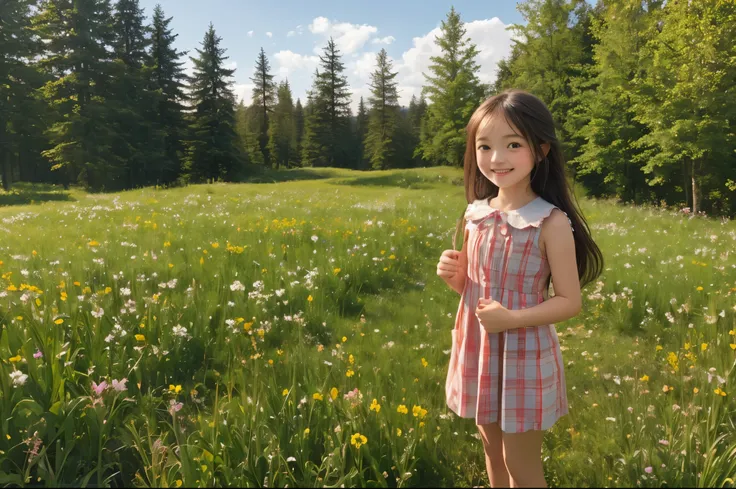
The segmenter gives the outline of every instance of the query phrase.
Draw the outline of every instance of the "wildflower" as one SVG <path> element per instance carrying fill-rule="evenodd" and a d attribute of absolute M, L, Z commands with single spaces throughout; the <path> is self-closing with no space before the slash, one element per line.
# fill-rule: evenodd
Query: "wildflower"
<path fill-rule="evenodd" d="M 427 413 L 426 409 L 421 408 L 421 406 L 414 405 L 412 410 L 414 418 L 415 417 L 424 418 L 424 417 Z"/>
<path fill-rule="evenodd" d="M 136 334 L 135 337 L 136 340 L 141 342 L 145 341 L 145 336 L 142 334 Z"/>
<path fill-rule="evenodd" d="M 698 291 L 702 291 L 703 289 L 703 287 L 701 286 L 699 286 L 695 289 Z"/>
<path fill-rule="evenodd" d="M 377 399 L 374 398 L 370 406 L 370 410 L 375 411 L 376 411 L 376 413 L 380 412 L 380 408 L 381 408 L 380 404 L 378 404 Z"/>
<path fill-rule="evenodd" d="M 659 440 L 659 444 L 666 446 L 670 445 L 669 444 L 669 441 L 665 440 Z"/>
<path fill-rule="evenodd" d="M 354 375 L 354 371 L 352 369 L 348 369 L 346 373 L 347 378 L 348 377 L 352 377 Z"/>
<path fill-rule="evenodd" d="M 330 391 L 330 396 L 333 401 L 337 398 L 338 394 L 338 389 L 335 387 L 333 387 Z"/>
<path fill-rule="evenodd" d="M 341 340 L 342 340 L 343 343 L 347 341 L 347 337 L 345 336 L 343 336 Z"/>
<path fill-rule="evenodd" d="M 348 360 L 351 365 L 354 364 L 354 357 L 351 353 Z"/>
<path fill-rule="evenodd" d="M 653 472 L 653 468 L 650 466 L 649 466 L 644 469 L 644 470 L 647 474 L 651 474 Z"/>
<path fill-rule="evenodd" d="M 41 351 L 37 349 L 37 350 L 33 355 L 34 358 L 37 359 L 44 357 Z"/>
<path fill-rule="evenodd" d="M 422 366 L 426 368 L 428 365 L 428 363 L 425 358 L 422 358 L 421 360 Z"/>
<path fill-rule="evenodd" d="M 402 434 L 402 430 L 400 428 L 396 428 L 396 436 L 399 436 L 399 438 Z"/>
<path fill-rule="evenodd" d="M 701 351 L 706 351 L 708 347 L 708 344 L 706 343 L 701 343 Z"/>
<path fill-rule="evenodd" d="M 643 375 L 640 379 L 640 381 L 645 382 L 649 380 L 649 376 L 645 374 L 646 375 Z"/>
<path fill-rule="evenodd" d="M 406 406 L 402 404 L 398 406 L 397 411 L 399 413 L 404 414 L 408 414 L 408 410 Z"/>
<path fill-rule="evenodd" d="M 120 392 L 127 390 L 127 388 L 125 385 L 127 381 L 127 378 L 123 378 L 123 379 L 119 381 L 114 379 L 112 381 L 112 386 L 115 391 Z"/>
<path fill-rule="evenodd" d="M 288 393 L 289 392 L 288 389 L 284 389 L 282 392 L 282 396 L 286 396 Z"/>
<path fill-rule="evenodd" d="M 310 294 L 307 299 L 307 301 L 311 303 L 313 300 L 313 298 L 311 294 Z"/>
<path fill-rule="evenodd" d="M 308 428 L 307 427 L 304 431 L 304 434 L 305 436 L 309 434 L 310 433 L 310 429 Z"/>
<path fill-rule="evenodd" d="M 714 390 L 714 393 L 723 397 L 726 397 L 727 393 L 720 389 L 720 387 Z"/>
<path fill-rule="evenodd" d="M 674 390 L 674 387 L 668 386 L 669 385 L 664 385 L 662 389 L 664 393 L 665 392 L 666 393 Z"/>
<path fill-rule="evenodd" d="M 172 415 L 182 409 L 183 405 L 184 404 L 180 402 L 176 402 L 173 398 L 170 401 L 170 406 L 169 411 Z"/>
<path fill-rule="evenodd" d="M 16 370 L 12 371 L 9 375 L 13 382 L 13 387 L 23 386 L 27 380 L 28 376 L 27 374 L 24 374 L 20 371 Z"/>
<path fill-rule="evenodd" d="M 693 393 L 697 394 L 699 391 L 700 390 L 696 387 L 693 388 Z"/>
<path fill-rule="evenodd" d="M 22 360 L 22 359 L 21 355 L 19 355 L 9 358 L 9 361 L 12 363 L 16 363 Z"/>
<path fill-rule="evenodd" d="M 313 395 L 313 399 L 315 400 L 322 401 L 323 399 L 323 395 L 319 393 L 314 393 Z"/>
<path fill-rule="evenodd" d="M 355 446 L 358 450 L 362 445 L 367 443 L 367 438 L 359 433 L 355 433 L 351 438 L 351 444 Z"/>
<path fill-rule="evenodd" d="M 182 386 L 181 385 L 177 385 L 175 386 L 172 384 L 169 385 L 169 391 L 171 392 L 175 392 L 173 393 L 178 394 L 181 392 L 182 388 Z"/>
<path fill-rule="evenodd" d="M 108 385 L 106 381 L 102 381 L 98 386 L 93 380 L 92 384 L 92 388 L 96 395 L 100 396 L 104 390 L 108 388 Z"/>
<path fill-rule="evenodd" d="M 660 351 L 664 348 L 660 345 L 656 345 L 655 349 L 656 351 Z"/>

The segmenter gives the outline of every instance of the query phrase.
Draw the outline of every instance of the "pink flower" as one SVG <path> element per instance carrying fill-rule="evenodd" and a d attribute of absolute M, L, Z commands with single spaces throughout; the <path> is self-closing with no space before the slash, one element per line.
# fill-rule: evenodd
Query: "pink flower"
<path fill-rule="evenodd" d="M 115 391 L 120 392 L 127 390 L 127 388 L 125 385 L 127 381 L 127 378 L 123 378 L 123 379 L 119 381 L 114 379 L 112 381 L 112 387 Z"/>
<path fill-rule="evenodd" d="M 43 357 L 42 351 L 41 353 L 40 350 L 36 349 L 38 350 L 33 354 L 33 356 L 35 359 L 39 359 L 39 358 Z"/>
<path fill-rule="evenodd" d="M 170 406 L 169 411 L 172 415 L 182 409 L 183 405 L 183 403 L 179 402 L 175 402 L 175 400 L 171 398 L 170 402 Z"/>
<path fill-rule="evenodd" d="M 669 442 L 666 440 L 661 440 L 658 442 L 662 445 L 666 445 L 665 446 L 669 445 Z"/>
<path fill-rule="evenodd" d="M 644 469 L 644 470 L 647 474 L 651 474 L 653 472 L 653 468 L 650 466 L 649 466 Z"/>
<path fill-rule="evenodd" d="M 93 380 L 92 384 L 92 388 L 96 395 L 99 396 L 104 392 L 104 390 L 108 388 L 108 385 L 106 381 L 102 381 L 98 386 Z"/>

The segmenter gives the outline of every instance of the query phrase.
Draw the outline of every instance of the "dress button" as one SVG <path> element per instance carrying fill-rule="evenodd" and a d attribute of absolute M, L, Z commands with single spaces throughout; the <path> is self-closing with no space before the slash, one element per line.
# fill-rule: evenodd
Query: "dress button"
<path fill-rule="evenodd" d="M 505 236 L 506 236 L 508 231 L 508 227 L 506 223 L 502 223 L 500 227 L 500 233 Z"/>

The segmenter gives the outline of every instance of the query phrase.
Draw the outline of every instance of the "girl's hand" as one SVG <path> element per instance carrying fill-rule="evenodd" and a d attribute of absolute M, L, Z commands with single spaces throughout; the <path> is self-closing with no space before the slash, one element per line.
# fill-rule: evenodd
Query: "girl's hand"
<path fill-rule="evenodd" d="M 515 318 L 514 313 L 495 300 L 481 298 L 478 303 L 475 313 L 481 325 L 489 333 L 496 333 L 503 332 L 507 330 L 515 328 Z"/>
<path fill-rule="evenodd" d="M 460 251 L 452 250 L 444 250 L 437 265 L 437 275 L 441 278 L 454 290 L 461 294 L 465 282 L 467 270 L 467 255 L 464 249 Z"/>

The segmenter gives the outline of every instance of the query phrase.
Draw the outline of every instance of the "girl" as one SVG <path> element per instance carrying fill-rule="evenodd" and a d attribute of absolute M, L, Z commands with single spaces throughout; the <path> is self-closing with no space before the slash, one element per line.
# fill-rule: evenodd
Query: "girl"
<path fill-rule="evenodd" d="M 603 255 L 591 238 L 587 223 L 572 199 L 560 145 L 555 135 L 552 115 L 540 99 L 522 90 L 508 90 L 485 101 L 473 114 L 467 126 L 467 140 L 464 165 L 464 181 L 467 206 L 464 215 L 464 239 L 462 251 L 450 250 L 443 251 L 436 272 L 461 298 L 452 335 L 451 357 L 446 382 L 447 406 L 460 417 L 474 418 L 483 441 L 491 487 L 546 487 L 541 458 L 542 433 L 568 412 L 563 362 L 554 324 L 576 316 L 581 308 L 581 287 L 599 277 L 603 267 Z M 549 281 L 554 280 L 554 297 L 548 298 Z M 455 236 L 463 223 L 459 220 Z"/>

